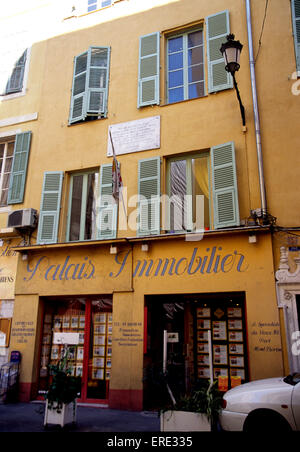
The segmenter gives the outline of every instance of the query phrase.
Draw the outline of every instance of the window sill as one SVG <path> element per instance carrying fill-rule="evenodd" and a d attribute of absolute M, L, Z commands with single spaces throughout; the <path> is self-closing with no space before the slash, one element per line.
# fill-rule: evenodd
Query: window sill
<path fill-rule="evenodd" d="M 199 99 L 208 98 L 209 96 L 210 95 L 206 94 L 203 96 L 191 99 L 187 99 L 176 102 L 170 103 L 162 103 L 158 106 L 163 107 L 170 106 L 184 103 L 189 102 L 198 101 Z"/>

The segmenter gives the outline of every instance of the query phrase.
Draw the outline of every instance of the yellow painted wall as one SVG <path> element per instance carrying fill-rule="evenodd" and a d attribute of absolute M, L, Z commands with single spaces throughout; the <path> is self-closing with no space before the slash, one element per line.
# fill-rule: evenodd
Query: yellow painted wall
<path fill-rule="evenodd" d="M 160 115 L 161 119 L 161 149 L 134 153 L 119 157 L 124 185 L 128 187 L 128 197 L 137 193 L 137 167 L 139 159 L 159 155 L 163 158 L 174 154 L 206 149 L 212 146 L 230 141 L 235 143 L 241 220 L 247 218 L 251 209 L 260 207 L 258 176 L 244 0 L 213 0 L 209 2 L 196 0 L 178 0 L 170 2 L 157 2 L 150 10 L 134 13 L 133 9 L 124 16 L 102 21 L 99 14 L 96 25 L 38 43 L 32 46 L 27 95 L 0 103 L 0 120 L 37 112 L 38 120 L 0 127 L 1 134 L 17 129 L 33 131 L 24 203 L 13 208 L 33 207 L 39 210 L 44 171 L 61 170 L 66 172 L 97 167 L 112 160 L 106 157 L 108 125 Z M 250 366 L 251 380 L 282 373 L 281 352 L 268 353 L 255 350 L 261 344 L 258 340 L 260 328 L 257 322 L 277 325 L 278 321 L 273 269 L 278 259 L 276 238 L 274 242 L 274 264 L 270 239 L 261 235 L 256 245 L 248 244 L 247 234 L 228 238 L 215 236 L 200 243 L 201 252 L 213 246 L 222 246 L 222 252 L 244 249 L 250 267 L 245 273 L 208 275 L 204 278 L 136 278 L 133 283 L 135 292 L 131 292 L 131 271 L 122 274 L 115 286 L 104 276 L 89 281 L 89 285 L 83 285 L 78 281 L 58 281 L 57 285 L 43 277 L 50 265 L 63 265 L 66 254 L 71 256 L 70 263 L 82 263 L 88 252 L 97 268 L 107 272 L 114 272 L 118 265 L 109 268 L 109 262 L 115 258 L 109 254 L 108 247 L 38 250 L 30 252 L 28 261 L 20 261 L 16 292 L 15 324 L 23 318 L 38 324 L 38 296 L 89 293 L 114 293 L 115 321 L 137 319 L 142 322 L 144 295 L 156 293 L 190 293 L 241 290 L 246 292 Z M 247 132 L 242 131 L 239 107 L 234 90 L 228 90 L 202 98 L 170 105 L 155 106 L 137 109 L 137 89 L 139 36 L 159 30 L 163 35 L 169 31 L 205 18 L 224 9 L 230 10 L 231 30 L 244 45 L 241 57 L 241 67 L 237 77 L 242 100 L 246 110 Z M 298 176 L 295 170 L 299 165 L 298 121 L 299 115 L 299 98 L 291 93 L 292 84 L 291 75 L 295 70 L 295 64 L 289 0 L 273 0 L 269 5 L 259 56 L 256 63 L 257 82 L 262 134 L 262 143 L 269 213 L 277 217 L 279 225 L 297 226 L 299 222 Z M 68 121 L 73 70 L 73 58 L 93 45 L 111 46 L 111 56 L 108 107 L 108 118 L 69 126 Z M 111 388 L 142 388 L 142 344 L 131 352 L 130 364 L 122 374 L 112 373 Z M 152 241 L 147 258 L 173 255 L 177 258 L 190 253 L 197 244 L 184 242 Z M 254 54 L 257 55 L 265 4 L 260 0 L 252 0 Z M 37 335 L 26 345 L 21 343 L 24 356 L 24 370 L 21 378 L 26 382 L 32 379 L 34 362 L 33 352 Z M 65 242 L 63 222 L 67 208 L 67 183 L 63 195 L 59 241 Z M 114 369 L 124 368 L 124 354 L 114 341 Z M 33 280 L 25 281 L 31 274 L 26 271 L 27 264 L 31 270 L 42 255 L 46 256 Z M 267 326 L 272 333 L 272 347 L 280 348 L 280 336 Z M 145 256 L 135 246 L 133 264 Z M 135 231 L 119 231 L 119 237 L 136 236 Z M 0 224 L 3 228 L 8 214 L 0 211 Z M 164 79 L 164 64 L 162 60 L 161 87 Z M 163 36 L 160 49 L 164 51 Z"/>

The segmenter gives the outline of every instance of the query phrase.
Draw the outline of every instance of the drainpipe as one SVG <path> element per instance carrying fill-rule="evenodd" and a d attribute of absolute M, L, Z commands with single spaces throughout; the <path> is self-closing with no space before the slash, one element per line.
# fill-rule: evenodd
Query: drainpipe
<path fill-rule="evenodd" d="M 255 71 L 255 64 L 253 52 L 252 24 L 251 19 L 251 0 L 245 0 L 246 6 L 247 25 L 248 35 L 248 43 L 249 51 L 250 67 L 251 81 L 252 91 L 253 105 L 255 126 L 256 144 L 258 165 L 259 179 L 260 190 L 261 206 L 262 215 L 263 219 L 267 218 L 267 208 L 265 186 L 263 164 L 262 152 L 261 139 L 261 134 L 259 114 L 257 96 L 256 82 Z"/>

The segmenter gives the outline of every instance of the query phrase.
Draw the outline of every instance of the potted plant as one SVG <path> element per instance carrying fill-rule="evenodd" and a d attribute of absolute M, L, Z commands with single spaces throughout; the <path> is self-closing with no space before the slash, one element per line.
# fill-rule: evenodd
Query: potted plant
<path fill-rule="evenodd" d="M 62 357 L 56 365 L 50 365 L 49 367 L 52 377 L 52 381 L 45 397 L 46 399 L 46 406 L 44 420 L 44 425 L 46 428 L 48 424 L 57 424 L 62 427 L 71 422 L 76 423 L 77 408 L 76 399 L 81 389 L 81 377 L 70 376 L 71 372 L 68 366 L 68 348 L 64 356 Z"/>
<path fill-rule="evenodd" d="M 216 387 L 217 382 L 216 380 L 213 384 L 206 382 L 195 388 L 188 394 L 183 396 L 177 401 L 173 400 L 173 405 L 167 409 L 162 411 L 160 417 L 161 431 L 210 431 L 216 427 L 218 417 L 221 407 L 222 399 L 222 395 Z"/>

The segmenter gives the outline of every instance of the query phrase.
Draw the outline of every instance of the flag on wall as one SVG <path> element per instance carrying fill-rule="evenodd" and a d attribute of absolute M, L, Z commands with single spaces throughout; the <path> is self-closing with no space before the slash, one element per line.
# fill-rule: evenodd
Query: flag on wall
<path fill-rule="evenodd" d="M 120 169 L 116 156 L 112 138 L 110 129 L 109 131 L 110 141 L 111 143 L 113 155 L 112 174 L 112 194 L 115 200 L 118 201 L 123 185 Z"/>

